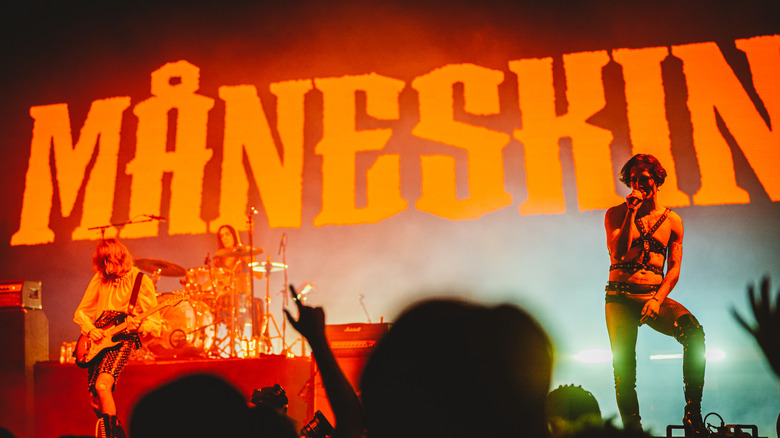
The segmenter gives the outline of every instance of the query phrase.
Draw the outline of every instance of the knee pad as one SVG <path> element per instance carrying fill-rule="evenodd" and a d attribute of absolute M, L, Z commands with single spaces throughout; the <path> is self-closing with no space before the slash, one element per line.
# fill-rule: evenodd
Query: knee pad
<path fill-rule="evenodd" d="M 674 338 L 681 344 L 686 347 L 699 340 L 703 343 L 704 341 L 704 332 L 703 328 L 692 314 L 684 314 L 675 320 L 673 330 Z"/>

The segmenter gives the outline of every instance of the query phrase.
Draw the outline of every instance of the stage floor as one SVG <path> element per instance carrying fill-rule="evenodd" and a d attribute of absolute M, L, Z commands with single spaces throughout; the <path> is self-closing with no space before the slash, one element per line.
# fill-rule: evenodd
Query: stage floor
<path fill-rule="evenodd" d="M 304 388 L 312 373 L 311 360 L 307 358 L 289 358 L 278 354 L 252 359 L 224 359 L 136 362 L 129 363 L 122 372 L 115 394 L 120 421 L 127 424 L 130 412 L 137 400 L 149 391 L 167 382 L 191 373 L 206 372 L 220 376 L 230 382 L 249 400 L 254 390 L 279 383 L 286 391 L 289 399 L 289 414 L 301 428 L 310 418 L 311 395 Z M 36 438 L 56 438 L 64 435 L 93 436 L 96 418 L 90 406 L 87 388 L 87 371 L 73 365 L 54 362 L 38 362 L 34 368 L 34 414 L 32 419 Z"/>

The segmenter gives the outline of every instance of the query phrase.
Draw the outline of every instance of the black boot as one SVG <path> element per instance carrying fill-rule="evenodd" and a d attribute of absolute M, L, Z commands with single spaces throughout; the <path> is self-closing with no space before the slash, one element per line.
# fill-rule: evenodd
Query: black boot
<path fill-rule="evenodd" d="M 686 437 L 709 437 L 710 433 L 703 421 L 701 414 L 700 405 L 697 406 L 693 404 L 686 404 L 685 412 L 683 420 L 682 419 Z"/>
<path fill-rule="evenodd" d="M 110 438 L 126 438 L 126 435 L 123 429 L 121 424 L 116 416 L 111 416 L 109 419 L 108 429 L 110 429 Z"/>
<path fill-rule="evenodd" d="M 95 435 L 96 438 L 126 438 L 126 435 L 117 416 L 111 416 L 107 414 L 100 414 L 97 421 Z"/>
<path fill-rule="evenodd" d="M 703 421 L 701 413 L 701 405 L 706 361 L 705 356 L 704 330 L 692 314 L 686 314 L 677 319 L 674 326 L 675 338 L 684 346 L 683 363 L 684 391 L 686 403 L 683 424 L 686 437 L 709 437 L 710 434 Z"/>

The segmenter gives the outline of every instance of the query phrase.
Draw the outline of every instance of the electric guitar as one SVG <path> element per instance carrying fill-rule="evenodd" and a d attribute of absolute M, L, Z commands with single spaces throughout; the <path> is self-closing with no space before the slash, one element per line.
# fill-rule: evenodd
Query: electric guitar
<path fill-rule="evenodd" d="M 75 351 L 76 365 L 82 368 L 88 368 L 97 355 L 103 351 L 119 344 L 122 340 L 113 340 L 114 336 L 124 331 L 127 327 L 127 321 L 103 329 L 97 328 L 95 329 L 104 331 L 104 337 L 96 344 L 88 335 L 81 334 L 77 342 Z M 185 292 L 176 292 L 174 296 L 157 305 L 134 318 L 140 323 L 145 319 L 155 313 L 167 307 L 175 305 L 182 301 L 186 300 L 190 295 Z"/>

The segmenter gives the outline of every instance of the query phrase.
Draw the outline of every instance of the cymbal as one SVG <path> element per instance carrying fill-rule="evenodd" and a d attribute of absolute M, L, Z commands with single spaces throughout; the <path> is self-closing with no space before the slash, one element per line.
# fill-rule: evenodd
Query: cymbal
<path fill-rule="evenodd" d="M 256 247 L 240 246 L 229 248 L 223 248 L 219 250 L 215 253 L 215 257 L 219 258 L 222 257 L 245 257 L 257 255 L 263 253 L 263 249 Z"/>
<path fill-rule="evenodd" d="M 151 273 L 158 273 L 162 276 L 175 277 L 181 277 L 185 275 L 186 271 L 184 268 L 176 264 L 163 260 L 142 258 L 134 259 L 134 263 L 140 270 Z"/>
<path fill-rule="evenodd" d="M 255 272 L 276 272 L 284 270 L 288 266 L 282 263 L 273 262 L 269 263 L 262 262 L 258 263 L 252 264 L 252 270 Z"/>

